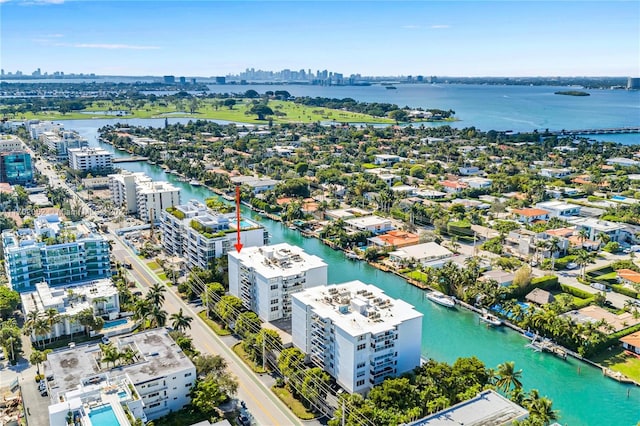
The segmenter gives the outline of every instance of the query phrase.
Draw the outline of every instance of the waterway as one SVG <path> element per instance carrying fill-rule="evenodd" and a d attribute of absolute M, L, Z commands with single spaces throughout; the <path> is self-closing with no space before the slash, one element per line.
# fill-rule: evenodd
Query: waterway
<path fill-rule="evenodd" d="M 329 283 L 338 283 L 356 279 L 376 285 L 392 297 L 403 299 L 413 305 L 424 314 L 422 344 L 422 356 L 452 363 L 457 357 L 476 356 L 490 368 L 506 361 L 515 361 L 516 367 L 523 370 L 523 384 L 526 389 L 537 389 L 552 399 L 560 414 L 559 423 L 571 425 L 598 425 L 625 426 L 636 425 L 640 418 L 640 388 L 621 384 L 603 376 L 600 370 L 570 358 L 566 362 L 549 354 L 537 353 L 525 347 L 527 339 L 508 329 L 491 329 L 479 323 L 477 315 L 460 308 L 453 312 L 425 300 L 423 291 L 410 285 L 395 275 L 377 270 L 364 263 L 347 260 L 342 253 L 331 249 L 315 239 L 308 239 L 280 224 L 258 216 L 244 207 L 241 213 L 259 221 L 269 232 L 273 243 L 285 242 L 302 247 L 307 252 L 321 257 L 329 266 Z M 164 172 L 160 167 L 141 162 L 119 164 L 122 168 L 132 171 L 145 173 L 153 179 L 159 181 L 168 181 L 181 188 L 182 203 L 192 199 L 202 200 L 215 194 L 203 187 L 193 187 Z M 67 129 L 75 129 L 89 139 L 90 145 L 104 147 L 118 157 L 129 155 L 97 141 L 97 129 L 103 125 L 126 121 L 129 125 L 160 126 L 165 120 L 120 120 L 77 120 L 64 122 Z M 184 119 L 169 119 L 170 123 L 188 121 Z"/>

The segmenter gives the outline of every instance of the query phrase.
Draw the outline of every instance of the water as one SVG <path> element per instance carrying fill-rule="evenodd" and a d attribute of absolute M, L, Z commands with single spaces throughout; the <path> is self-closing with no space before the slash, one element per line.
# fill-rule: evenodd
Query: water
<path fill-rule="evenodd" d="M 106 329 L 118 327 L 118 326 L 126 324 L 129 321 L 126 319 L 119 319 L 117 320 L 105 322 L 103 329 Z"/>
<path fill-rule="evenodd" d="M 117 394 L 120 399 L 126 399 L 128 397 L 128 393 L 125 391 L 119 391 L 121 392 L 117 392 L 119 393 Z"/>
<path fill-rule="evenodd" d="M 115 414 L 111 405 L 106 405 L 95 409 L 92 409 L 89 413 L 89 417 L 93 426 L 121 426 Z"/>
<path fill-rule="evenodd" d="M 329 266 L 329 282 L 336 283 L 357 279 L 376 285 L 392 297 L 400 298 L 414 305 L 424 316 L 422 342 L 422 356 L 453 363 L 458 357 L 475 355 L 489 367 L 495 367 L 504 361 L 515 361 L 516 367 L 523 369 L 523 384 L 526 389 L 537 389 L 554 400 L 554 407 L 560 411 L 560 423 L 572 425 L 635 425 L 640 419 L 640 388 L 621 384 L 603 376 L 600 370 L 570 358 L 566 362 L 547 354 L 534 352 L 524 347 L 528 340 L 518 334 L 505 328 L 496 329 L 488 328 L 480 324 L 476 315 L 460 308 L 452 312 L 425 300 L 423 291 L 408 284 L 402 279 L 394 275 L 382 272 L 362 262 L 351 262 L 340 252 L 333 250 L 316 240 L 302 237 L 299 232 L 290 230 L 281 224 L 259 217 L 244 207 L 241 214 L 260 222 L 269 232 L 273 243 L 288 242 L 322 258 Z M 215 194 L 203 187 L 193 187 L 186 183 L 178 181 L 176 176 L 167 174 L 159 167 L 144 163 L 120 163 L 121 168 L 136 172 L 142 171 L 156 181 L 168 181 L 182 189 L 182 202 L 192 199 L 202 200 Z M 128 155 L 114 149 L 111 145 L 101 144 L 96 139 L 97 127 L 118 122 L 126 122 L 131 125 L 162 126 L 165 120 L 85 120 L 64 122 L 67 128 L 77 130 L 89 140 L 91 146 L 99 145 L 120 157 Z M 185 122 L 189 119 L 174 119 L 168 122 Z"/>

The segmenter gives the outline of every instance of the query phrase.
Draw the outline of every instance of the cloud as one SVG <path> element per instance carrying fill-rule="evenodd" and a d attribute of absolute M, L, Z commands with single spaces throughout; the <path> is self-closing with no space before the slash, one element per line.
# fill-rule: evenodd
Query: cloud
<path fill-rule="evenodd" d="M 422 27 L 419 25 L 405 25 L 403 26 L 402 27 L 402 28 L 407 29 L 418 29 Z"/>
<path fill-rule="evenodd" d="M 15 3 L 25 6 L 42 5 L 58 5 L 62 4 L 66 1 L 64 0 L 0 0 L 0 3 L 10 3 L 8 2 Z"/>
<path fill-rule="evenodd" d="M 79 43 L 70 45 L 72 47 L 77 48 L 100 49 L 116 50 L 120 49 L 139 50 L 156 50 L 161 48 L 158 46 L 133 45 L 127 44 L 113 44 L 91 43 Z"/>
<path fill-rule="evenodd" d="M 446 29 L 451 27 L 448 25 L 444 25 L 440 24 L 442 25 L 431 25 L 430 28 L 433 29 Z"/>
<path fill-rule="evenodd" d="M 43 37 L 50 38 L 61 38 L 65 36 L 62 34 L 48 34 Z"/>

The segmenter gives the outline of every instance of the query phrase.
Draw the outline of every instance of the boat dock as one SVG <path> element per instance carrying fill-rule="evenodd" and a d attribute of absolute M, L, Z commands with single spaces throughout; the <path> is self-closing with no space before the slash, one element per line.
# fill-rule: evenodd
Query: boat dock
<path fill-rule="evenodd" d="M 554 343 L 550 340 L 545 338 L 538 340 L 538 336 L 534 336 L 531 342 L 525 346 L 532 348 L 535 352 L 548 352 L 553 354 L 562 359 L 566 360 L 568 352 L 566 349 L 561 346 Z"/>
<path fill-rule="evenodd" d="M 124 163 L 137 162 L 148 161 L 149 159 L 148 157 L 138 156 L 128 156 L 130 157 L 114 158 L 111 163 Z"/>

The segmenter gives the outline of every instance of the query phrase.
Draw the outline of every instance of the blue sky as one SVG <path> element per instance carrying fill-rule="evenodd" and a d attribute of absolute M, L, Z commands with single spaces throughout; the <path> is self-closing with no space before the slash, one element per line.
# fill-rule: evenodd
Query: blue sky
<path fill-rule="evenodd" d="M 93 73 L 104 75 L 156 75 L 213 76 L 239 72 L 247 68 L 279 70 L 284 68 L 322 70 L 369 75 L 510 76 L 640 76 L 640 1 L 515 1 L 373 1 L 286 1 L 159 1 L 27 0 L 0 0 L 0 63 L 5 72 L 20 70 L 30 74 L 33 70 Z"/>

